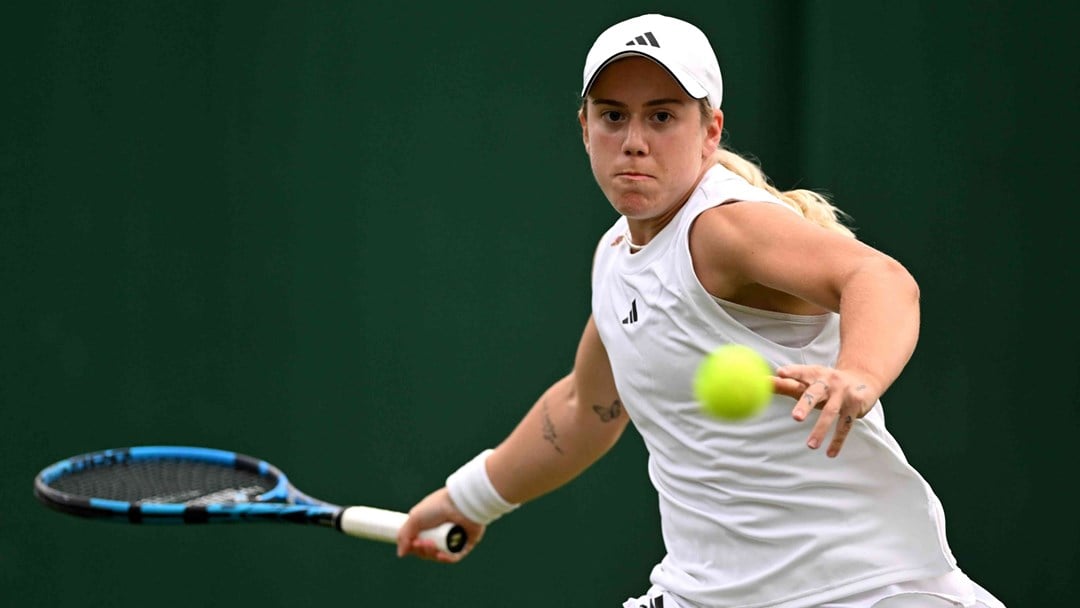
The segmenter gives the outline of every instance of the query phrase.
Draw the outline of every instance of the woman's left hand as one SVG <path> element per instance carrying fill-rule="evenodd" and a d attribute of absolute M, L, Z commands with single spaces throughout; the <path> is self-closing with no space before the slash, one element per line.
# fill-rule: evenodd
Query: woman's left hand
<path fill-rule="evenodd" d="M 830 428 L 835 424 L 835 430 L 827 450 L 827 456 L 834 457 L 838 455 L 856 420 L 865 416 L 872 408 L 880 396 L 871 378 L 858 372 L 815 365 L 787 365 L 778 369 L 773 380 L 774 392 L 790 397 L 797 401 L 791 415 L 796 421 L 803 422 L 813 409 L 822 410 L 806 442 L 809 448 L 816 449 L 824 442 Z"/>

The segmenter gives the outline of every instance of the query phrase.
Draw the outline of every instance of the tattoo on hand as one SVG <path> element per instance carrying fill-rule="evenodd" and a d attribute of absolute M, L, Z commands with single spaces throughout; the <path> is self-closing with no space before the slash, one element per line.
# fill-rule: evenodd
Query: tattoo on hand
<path fill-rule="evenodd" d="M 622 405 L 620 400 L 616 399 L 608 408 L 598 405 L 593 405 L 592 408 L 600 418 L 602 422 L 608 422 L 620 416 L 622 411 Z"/>
<path fill-rule="evenodd" d="M 559 454 L 563 454 L 563 451 L 557 442 L 557 434 L 553 422 L 550 417 L 546 401 L 542 401 L 543 425 L 543 436 L 546 441 L 548 441 Z"/>

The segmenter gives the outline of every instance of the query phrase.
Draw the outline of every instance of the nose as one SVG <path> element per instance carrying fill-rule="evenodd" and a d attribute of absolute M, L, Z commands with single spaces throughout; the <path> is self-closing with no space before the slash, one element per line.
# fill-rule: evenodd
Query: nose
<path fill-rule="evenodd" d="M 648 152 L 648 145 L 646 139 L 644 126 L 635 120 L 631 120 L 627 124 L 625 136 L 622 148 L 623 153 L 628 156 L 645 156 Z"/>

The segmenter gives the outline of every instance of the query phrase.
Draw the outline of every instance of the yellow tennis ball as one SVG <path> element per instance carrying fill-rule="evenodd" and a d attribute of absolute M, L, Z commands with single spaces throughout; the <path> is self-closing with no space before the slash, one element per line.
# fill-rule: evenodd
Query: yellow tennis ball
<path fill-rule="evenodd" d="M 696 372 L 693 387 L 695 396 L 703 410 L 709 414 L 727 420 L 742 420 L 758 414 L 769 401 L 773 393 L 772 371 L 766 360 L 752 348 L 739 344 L 727 344 L 714 350 L 703 359 Z"/>

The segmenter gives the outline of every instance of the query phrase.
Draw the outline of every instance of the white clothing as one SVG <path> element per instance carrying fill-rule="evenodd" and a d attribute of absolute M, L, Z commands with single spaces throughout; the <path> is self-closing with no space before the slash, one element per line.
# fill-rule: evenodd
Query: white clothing
<path fill-rule="evenodd" d="M 621 217 L 602 238 L 596 250 L 593 280 L 592 314 L 609 357 L 620 398 L 649 450 L 649 478 L 658 492 L 661 526 L 667 552 L 649 578 L 686 608 L 723 606 L 729 608 L 801 608 L 815 606 L 896 583 L 945 575 L 957 567 L 946 541 L 942 509 L 932 489 L 907 462 L 898 444 L 886 429 L 880 402 L 853 428 L 840 455 L 835 460 L 805 446 L 815 415 L 800 424 L 789 416 L 795 402 L 777 395 L 761 415 L 741 423 L 723 422 L 702 413 L 692 395 L 692 376 L 703 356 L 724 343 L 742 343 L 762 353 L 774 368 L 787 364 L 834 365 L 839 346 L 839 315 L 802 316 L 763 311 L 718 301 L 705 291 L 693 270 L 688 243 L 689 228 L 702 211 L 732 201 L 760 201 L 740 204 L 783 204 L 720 165 L 709 170 L 682 209 L 645 248 L 631 255 L 624 239 L 628 223 Z"/>
<path fill-rule="evenodd" d="M 955 570 L 943 576 L 890 585 L 821 605 L 816 608 L 1005 608 L 1004 604 L 983 588 L 969 579 L 962 571 Z M 683 608 L 673 596 L 654 584 L 645 595 L 627 600 L 622 604 L 623 608 Z"/>

